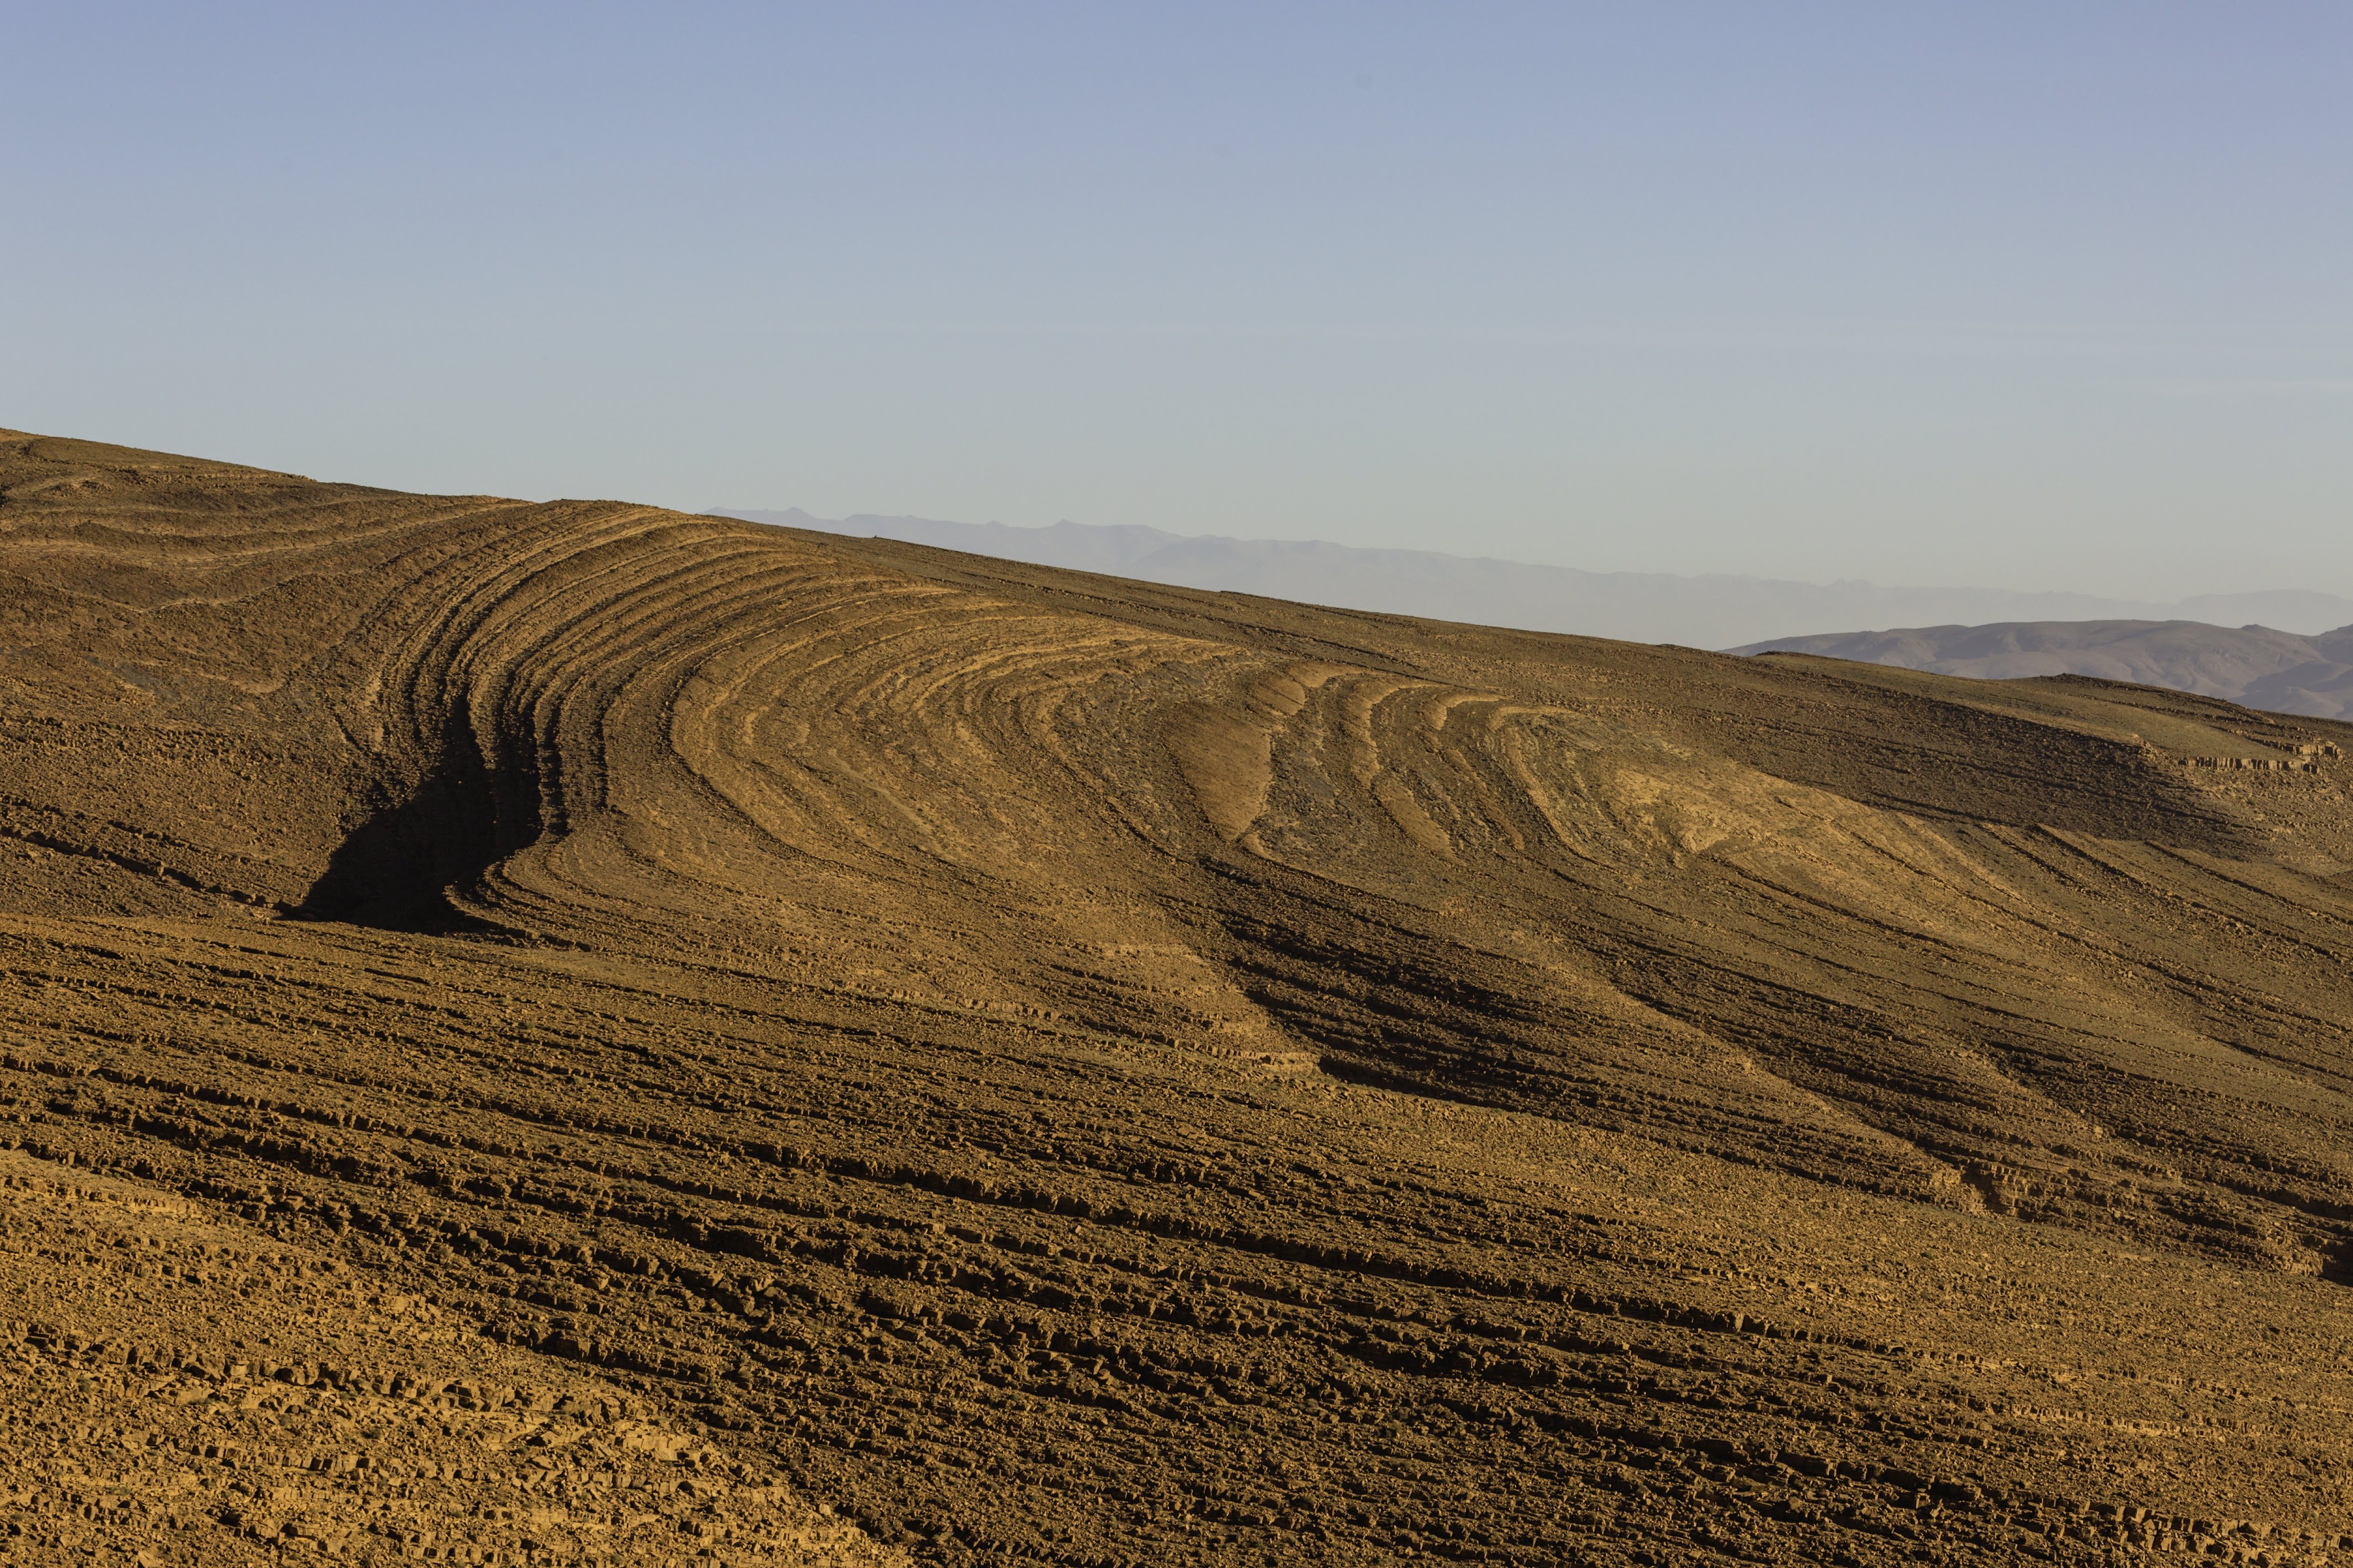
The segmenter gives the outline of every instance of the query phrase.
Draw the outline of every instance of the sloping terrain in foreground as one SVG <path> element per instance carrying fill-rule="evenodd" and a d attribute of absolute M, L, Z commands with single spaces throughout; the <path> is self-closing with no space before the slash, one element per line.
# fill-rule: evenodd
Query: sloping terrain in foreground
<path fill-rule="evenodd" d="M 1781 638 L 1730 650 L 1747 655 L 1785 652 L 1883 664 L 1983 679 L 2006 679 L 2070 674 L 2186 690 L 2263 710 L 2339 720 L 2353 717 L 2353 625 L 2309 637 L 2259 626 L 2228 627 L 2190 621 L 2106 620 L 1949 626 Z"/>
<path fill-rule="evenodd" d="M 191 1201 L 16 1153 L 0 1154 L 0 1310 L 28 1330 L 8 1372 L 11 1548 L 80 1561 L 269 1560 L 269 1548 L 348 1558 L 424 1556 L 448 1561 L 594 1557 L 658 1561 L 708 1538 L 761 1539 L 792 1561 L 860 1565 L 904 1561 L 795 1499 L 767 1468 L 719 1463 L 719 1450 L 650 1419 L 647 1403 L 575 1367 L 485 1341 L 471 1319 L 377 1287 L 375 1279 L 332 1258 L 198 1212 Z"/>
<path fill-rule="evenodd" d="M 2352 728 L 2086 679 L 2000 684 L 1793 657 L 1761 660 L 1333 612 L 613 505 L 412 497 L 65 440 L 0 437 L 0 1123 L 6 1522 L 17 1560 L 75 1562 L 146 1534 L 154 1562 L 869 1560 L 1002 1563 L 2115 1561 L 2201 1555 L 2316 1563 L 2353 1542 L 2344 1294 L 2353 1276 Z"/>

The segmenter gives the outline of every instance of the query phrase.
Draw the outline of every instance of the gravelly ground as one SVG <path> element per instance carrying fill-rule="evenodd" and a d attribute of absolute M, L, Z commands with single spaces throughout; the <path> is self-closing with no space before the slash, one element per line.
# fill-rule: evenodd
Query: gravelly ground
<path fill-rule="evenodd" d="M 404 497 L 64 441 L 0 440 L 0 1087 L 7 1498 L 18 1553 L 641 1562 L 670 1555 L 1004 1563 L 2096 1561 L 2168 1552 L 2318 1562 L 2349 1528 L 2342 1340 L 2352 845 L 2341 728 L 2093 681 L 2002 684 L 1451 627 L 1156 588 L 616 506 Z"/>

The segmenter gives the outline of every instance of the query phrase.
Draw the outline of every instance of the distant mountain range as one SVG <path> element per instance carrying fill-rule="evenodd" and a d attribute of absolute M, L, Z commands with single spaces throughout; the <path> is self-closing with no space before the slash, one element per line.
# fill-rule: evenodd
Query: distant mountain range
<path fill-rule="evenodd" d="M 1742 654 L 1801 653 L 1981 679 L 2076 674 L 2191 691 L 2274 711 L 2353 721 L 2353 625 L 2311 637 L 2251 625 L 2237 629 L 2176 619 L 2043 622 L 1941 626 L 1778 638 L 1731 650 Z"/>
<path fill-rule="evenodd" d="M 1146 527 L 1060 523 L 1040 529 L 870 515 L 826 521 L 801 510 L 714 510 L 716 514 L 776 525 L 902 541 L 1006 559 L 1212 591 L 1238 592 L 1324 605 L 1510 627 L 1719 648 L 1819 633 L 1829 627 L 1959 625 L 1989 622 L 2144 621 L 2259 622 L 2295 634 L 2313 634 L 2353 622 L 2353 599 L 2306 590 L 2206 595 L 2164 604 L 2059 593 L 1792 582 L 1745 576 L 1595 572 L 1427 552 L 1358 548 L 1321 542 L 1274 542 L 1176 534 Z"/>

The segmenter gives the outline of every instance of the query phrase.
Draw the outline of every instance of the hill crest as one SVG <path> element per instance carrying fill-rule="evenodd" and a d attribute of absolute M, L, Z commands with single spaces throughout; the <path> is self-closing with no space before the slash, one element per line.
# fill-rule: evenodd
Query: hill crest
<path fill-rule="evenodd" d="M 103 1299 L 9 1331 L 53 1421 L 173 1448 L 46 1516 L 44 1540 L 131 1548 L 165 1517 L 190 1549 L 248 1554 L 306 1527 L 374 1551 L 364 1522 L 441 1510 L 578 1562 L 641 1530 L 744 1563 L 877 1550 L 930 1562 L 1680 1561 L 1739 1550 L 1799 1561 L 2019 1560 L 2060 1542 L 2254 1552 L 2346 1532 L 2339 1297 L 2353 1269 L 2352 727 L 2082 679 L 1987 684 L 1878 666 L 1722 655 L 1320 608 L 610 503 L 409 496 L 33 437 L 1 436 L 0 480 L 0 1140 L 42 1169 L 231 1236 L 236 1300 L 332 1262 L 335 1301 L 418 1298 L 498 1375 L 418 1396 L 353 1387 L 323 1321 L 170 1315 L 131 1245 Z M 508 1427 L 495 1384 L 584 1392 L 520 1463 L 480 1452 Z M 29 1258 L 71 1233 L 48 1177 L 0 1194 Z M 396 1443 L 311 1451 L 338 1416 L 401 1425 Z M 144 1417 L 164 1386 L 206 1403 L 203 1425 Z M 821 1539 L 804 1498 L 864 1532 Z"/>
<path fill-rule="evenodd" d="M 1742 655 L 1799 654 L 1906 668 L 1978 679 L 2012 679 L 2059 675 L 2077 675 L 2189 691 L 2263 710 L 2332 719 L 2353 717 L 2353 625 L 2307 637 L 2257 625 L 2230 628 L 2185 620 L 2145 621 L 2120 620 L 1948 626 L 1775 639 L 1732 650 Z"/>

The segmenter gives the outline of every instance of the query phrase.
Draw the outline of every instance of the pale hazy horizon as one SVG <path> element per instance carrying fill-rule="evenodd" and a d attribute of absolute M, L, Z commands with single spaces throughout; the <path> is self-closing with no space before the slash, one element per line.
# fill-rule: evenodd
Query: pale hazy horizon
<path fill-rule="evenodd" d="M 707 513 L 769 524 L 916 543 L 997 558 L 1195 588 L 1460 622 L 1739 651 L 1744 644 L 1827 634 L 1979 626 L 1991 623 L 2198 622 L 2217 627 L 2260 626 L 2305 637 L 2353 626 L 2353 598 L 2302 588 L 2197 594 L 2166 601 L 1960 584 L 1880 584 L 1855 579 L 1820 583 L 1746 574 L 1611 573 L 1430 551 L 1381 549 L 1312 540 L 1270 541 L 1174 533 L 1140 525 L 1100 528 L 1066 520 L 1042 528 L 870 514 L 827 520 L 804 510 L 709 508 Z"/>

